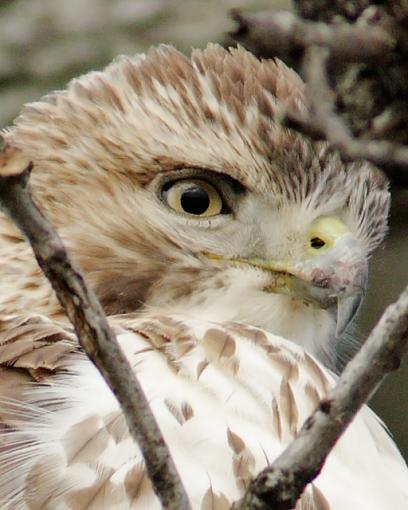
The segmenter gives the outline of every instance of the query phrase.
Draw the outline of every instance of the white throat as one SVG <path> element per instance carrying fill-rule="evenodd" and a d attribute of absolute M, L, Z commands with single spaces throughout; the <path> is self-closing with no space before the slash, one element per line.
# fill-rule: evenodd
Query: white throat
<path fill-rule="evenodd" d="M 210 279 L 193 293 L 179 300 L 171 302 L 163 302 L 165 295 L 153 300 L 153 306 L 160 305 L 161 312 L 173 314 L 181 313 L 202 320 L 218 322 L 234 321 L 258 327 L 278 336 L 288 339 L 301 346 L 308 352 L 327 365 L 334 365 L 334 353 L 332 347 L 332 341 L 335 329 L 335 321 L 329 312 L 308 305 L 289 296 L 269 293 L 262 290 L 268 284 L 268 278 L 264 271 L 253 268 L 245 268 L 231 267 L 222 273 L 223 285 L 215 285 L 215 281 Z"/>

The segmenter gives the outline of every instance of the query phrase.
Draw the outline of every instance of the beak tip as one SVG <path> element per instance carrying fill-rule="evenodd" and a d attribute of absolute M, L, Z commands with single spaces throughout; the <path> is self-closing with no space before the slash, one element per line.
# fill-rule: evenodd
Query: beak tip
<path fill-rule="evenodd" d="M 363 294 L 359 293 L 351 296 L 343 297 L 339 297 L 337 301 L 337 322 L 335 335 L 338 339 L 341 336 L 352 321 L 356 315 L 360 307 L 363 298 Z"/>

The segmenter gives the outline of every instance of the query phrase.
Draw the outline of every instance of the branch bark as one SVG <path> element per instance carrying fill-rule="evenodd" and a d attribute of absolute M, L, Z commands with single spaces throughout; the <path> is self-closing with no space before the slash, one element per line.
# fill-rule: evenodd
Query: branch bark
<path fill-rule="evenodd" d="M 285 112 L 281 120 L 286 126 L 296 129 L 313 138 L 327 140 L 347 160 L 366 159 L 379 167 L 395 182 L 408 186 L 408 138 L 406 128 L 408 120 L 407 98 L 408 82 L 408 33 L 406 29 L 408 10 L 406 6 L 389 5 L 379 6 L 370 5 L 366 2 L 352 4 L 343 0 L 339 0 L 319 10 L 316 2 L 294 0 L 303 19 L 290 12 L 273 11 L 252 15 L 243 14 L 235 9 L 231 14 L 238 27 L 230 35 L 261 57 L 279 57 L 294 67 L 303 69 L 309 92 L 308 97 L 311 107 L 310 115 L 300 117 L 292 112 Z M 317 55 L 319 50 L 331 56 L 323 64 Z M 310 48 L 315 48 L 315 57 L 311 56 Z M 345 118 L 351 127 L 346 127 Z"/>
<path fill-rule="evenodd" d="M 358 62 L 369 59 L 381 59 L 395 47 L 395 41 L 391 35 L 381 28 L 375 27 L 362 27 L 346 23 L 331 26 L 321 22 L 306 21 L 289 11 L 268 11 L 256 14 L 244 14 L 238 9 L 232 9 L 229 14 L 237 24 L 237 28 L 229 34 L 234 40 L 238 41 L 251 51 L 265 58 L 277 57 L 285 59 L 289 57 L 300 58 L 303 50 L 313 45 L 323 46 L 330 49 L 333 60 L 346 60 L 350 62 Z"/>
<path fill-rule="evenodd" d="M 360 350 L 347 366 L 340 377 L 336 386 L 304 424 L 297 437 L 275 461 L 272 465 L 260 473 L 252 482 L 243 498 L 232 506 L 233 510 L 288 510 L 294 508 L 305 487 L 319 474 L 329 453 L 361 407 L 369 398 L 388 373 L 399 368 L 402 357 L 408 351 L 408 286 L 396 302 L 388 307 Z"/>
<path fill-rule="evenodd" d="M 287 110 L 281 113 L 280 122 L 288 127 L 295 129 L 314 139 L 327 140 L 334 149 L 338 150 L 344 159 L 350 161 L 364 159 L 382 168 L 387 175 L 392 178 L 399 174 L 398 177 L 408 179 L 408 147 L 383 140 L 375 140 L 355 139 L 340 116 L 335 113 L 335 94 L 330 87 L 326 70 L 331 54 L 327 49 L 314 46 L 307 49 L 303 61 L 303 74 L 306 80 L 306 95 L 309 111 L 307 115 L 301 116 Z"/>
<path fill-rule="evenodd" d="M 32 200 L 29 188 L 29 177 L 32 165 L 19 151 L 8 145 L 1 136 L 0 141 L 0 206 L 21 230 L 30 243 L 40 267 L 51 283 L 63 308 L 74 327 L 81 345 L 88 356 L 100 372 L 119 402 L 131 435 L 141 449 L 154 490 L 166 510 L 190 510 L 191 506 L 167 446 L 141 387 L 109 326 L 99 301 L 84 280 L 79 270 L 68 255 L 60 238 Z"/>

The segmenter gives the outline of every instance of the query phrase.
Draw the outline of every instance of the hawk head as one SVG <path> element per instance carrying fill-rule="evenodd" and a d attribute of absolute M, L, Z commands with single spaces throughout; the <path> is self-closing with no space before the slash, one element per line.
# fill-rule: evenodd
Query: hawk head
<path fill-rule="evenodd" d="M 35 199 L 58 229 L 96 291 L 108 314 L 121 314 L 154 308 L 167 313 L 182 312 L 217 321 L 234 320 L 254 325 L 293 340 L 321 358 L 326 358 L 358 307 L 366 287 L 368 255 L 385 236 L 390 198 L 384 176 L 364 162 L 346 164 L 323 143 L 314 143 L 278 124 L 279 110 L 284 107 L 299 111 L 304 108 L 303 81 L 280 61 L 260 61 L 242 48 L 226 50 L 216 44 L 193 52 L 190 60 L 171 47 L 163 46 L 136 57 L 121 57 L 101 72 L 92 72 L 71 82 L 65 91 L 54 93 L 26 107 L 7 136 L 35 162 L 32 183 Z"/>

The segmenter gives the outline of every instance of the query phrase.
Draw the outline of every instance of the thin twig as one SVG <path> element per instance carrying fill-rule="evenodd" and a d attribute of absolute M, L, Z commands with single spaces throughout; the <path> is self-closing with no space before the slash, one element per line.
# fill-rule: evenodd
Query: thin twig
<path fill-rule="evenodd" d="M 281 11 L 270 11 L 253 15 L 245 14 L 236 9 L 231 11 L 231 16 L 238 25 L 235 31 L 230 33 L 231 37 L 262 57 L 280 57 L 295 66 L 301 58 L 308 91 L 307 98 L 311 107 L 310 114 L 301 114 L 289 111 L 282 112 L 280 120 L 283 125 L 297 130 L 315 140 L 327 140 L 333 148 L 337 149 L 345 160 L 365 159 L 379 167 L 392 178 L 401 182 L 408 182 L 408 147 L 385 140 L 370 140 L 369 136 L 365 139 L 356 139 L 350 132 L 339 115 L 335 113 L 335 98 L 327 79 L 326 66 L 329 54 L 331 64 L 349 62 L 376 60 L 388 57 L 395 48 L 395 40 L 391 37 L 390 32 L 367 23 L 359 23 L 353 24 L 343 23 L 328 25 L 321 22 L 305 21 L 291 12 Z"/>
<path fill-rule="evenodd" d="M 350 160 L 365 159 L 381 167 L 388 167 L 392 165 L 408 171 L 408 147 L 385 141 L 358 140 L 354 138 L 341 118 L 335 112 L 335 95 L 329 84 L 326 69 L 330 53 L 323 48 L 311 47 L 306 51 L 303 66 L 304 76 L 306 80 L 306 90 L 307 98 L 310 108 L 310 122 L 334 148 L 338 149 L 342 156 Z"/>
<path fill-rule="evenodd" d="M 408 147 L 383 140 L 361 140 L 354 138 L 341 118 L 335 111 L 335 95 L 329 84 L 326 69 L 330 54 L 327 49 L 319 47 L 311 47 L 306 50 L 303 62 L 303 72 L 306 82 L 306 97 L 309 107 L 308 114 L 301 115 L 287 110 L 281 113 L 280 120 L 282 124 L 295 129 L 316 140 L 327 140 L 333 148 L 338 150 L 344 159 L 350 161 L 364 159 L 380 167 L 391 177 L 408 178 Z"/>
<path fill-rule="evenodd" d="M 313 414 L 307 419 L 297 437 L 275 461 L 271 466 L 267 468 L 254 479 L 242 500 L 232 506 L 233 510 L 289 510 L 293 508 L 307 485 L 319 474 L 329 453 L 361 407 L 369 398 L 387 374 L 400 366 L 401 359 L 408 349 L 408 286 L 396 302 L 388 307 L 360 350 L 343 371 L 336 386 L 322 402 Z"/>
<path fill-rule="evenodd" d="M 0 206 L 20 229 L 29 241 L 40 266 L 52 285 L 63 308 L 75 328 L 80 344 L 102 375 L 119 402 L 131 435 L 141 448 L 152 485 L 164 508 L 170 510 L 190 510 L 191 506 L 168 449 L 142 389 L 108 324 L 100 303 L 67 253 L 60 238 L 32 200 L 29 189 L 29 177 L 32 166 L 30 162 L 26 161 L 21 153 L 4 143 L 4 139 L 0 138 Z"/>
<path fill-rule="evenodd" d="M 303 50 L 313 45 L 330 48 L 332 58 L 356 62 L 376 58 L 383 58 L 395 47 L 395 42 L 389 33 L 378 27 L 354 25 L 345 23 L 330 26 L 325 23 L 306 21 L 288 11 L 268 11 L 256 14 L 243 14 L 239 9 L 232 9 L 230 15 L 237 24 L 237 28 L 229 34 L 233 39 L 240 42 L 246 47 L 261 57 L 278 57 L 282 58 L 299 54 Z"/>

